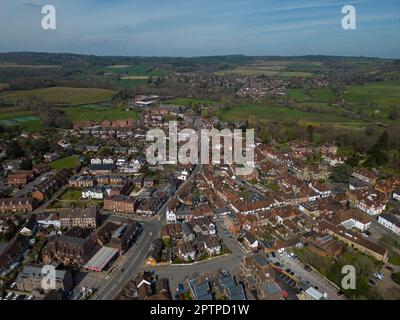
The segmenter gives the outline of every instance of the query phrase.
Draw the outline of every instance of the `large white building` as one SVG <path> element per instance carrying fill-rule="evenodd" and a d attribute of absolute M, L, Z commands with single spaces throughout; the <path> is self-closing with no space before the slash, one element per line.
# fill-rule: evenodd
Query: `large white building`
<path fill-rule="evenodd" d="M 383 214 L 378 217 L 378 222 L 388 229 L 397 234 L 398 235 L 400 235 L 400 219 L 396 216 L 392 214 Z"/>
<path fill-rule="evenodd" d="M 167 207 L 166 215 L 166 219 L 167 223 L 175 223 L 177 222 L 176 215 L 173 211 L 168 208 Z"/>

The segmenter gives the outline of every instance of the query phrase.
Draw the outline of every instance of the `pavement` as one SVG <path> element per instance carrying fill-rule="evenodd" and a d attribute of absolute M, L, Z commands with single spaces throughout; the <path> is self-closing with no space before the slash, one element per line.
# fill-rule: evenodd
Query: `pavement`
<path fill-rule="evenodd" d="M 294 272 L 296 277 L 303 281 L 309 281 L 310 285 L 318 287 L 319 291 L 327 294 L 327 300 L 343 300 L 346 298 L 337 294 L 340 289 L 335 286 L 330 282 L 319 274 L 317 271 L 313 270 L 308 271 L 304 267 L 306 265 L 296 258 L 289 258 L 285 251 L 282 256 L 276 253 L 276 258 L 270 258 L 271 262 L 279 262 L 284 265 L 283 269 L 290 269 Z"/>

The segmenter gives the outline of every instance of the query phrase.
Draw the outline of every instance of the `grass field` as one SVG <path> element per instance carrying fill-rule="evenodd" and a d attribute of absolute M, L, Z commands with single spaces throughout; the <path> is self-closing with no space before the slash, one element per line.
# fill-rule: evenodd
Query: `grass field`
<path fill-rule="evenodd" d="M 105 89 L 91 88 L 54 87 L 53 87 L 49 88 L 27 90 L 8 91 L 0 93 L 0 99 L 10 100 L 13 101 L 28 97 L 36 97 L 46 102 L 62 105 L 78 105 L 101 102 L 110 101 L 115 93 L 115 91 Z"/>
<path fill-rule="evenodd" d="M 81 196 L 81 192 L 80 190 L 72 189 L 68 189 L 62 193 L 58 199 L 61 200 L 67 201 L 70 200 L 79 200 Z"/>
<path fill-rule="evenodd" d="M 333 92 L 330 88 L 322 88 L 318 89 L 313 89 L 307 92 L 306 92 L 302 89 L 288 89 L 287 91 L 287 95 L 289 98 L 298 102 L 314 101 L 317 102 L 326 102 L 330 100 L 335 98 L 335 96 Z"/>
<path fill-rule="evenodd" d="M 150 64 L 141 64 L 137 65 L 117 65 L 104 67 L 96 68 L 97 71 L 102 71 L 106 73 L 124 74 L 132 76 L 165 76 L 169 74 L 169 71 L 163 68 L 154 68 L 154 66 Z"/>
<path fill-rule="evenodd" d="M 348 118 L 329 113 L 305 112 L 278 106 L 267 106 L 251 104 L 246 104 L 222 111 L 222 117 L 224 120 L 233 121 L 247 120 L 250 115 L 254 115 L 259 120 L 265 120 L 283 122 L 290 122 L 302 120 L 311 122 L 322 123 L 342 124 L 363 123 L 362 120 Z"/>
<path fill-rule="evenodd" d="M 302 90 L 304 89 L 289 89 L 288 88 L 287 93 L 288 98 L 299 102 L 304 102 L 310 100 L 311 97 Z"/>
<path fill-rule="evenodd" d="M 147 83 L 147 79 L 123 79 L 115 83 L 120 87 L 127 89 L 133 88 L 138 86 L 143 85 Z"/>
<path fill-rule="evenodd" d="M 363 85 L 351 85 L 347 87 L 344 96 L 347 102 L 353 103 L 357 103 L 366 104 L 373 103 L 388 106 L 392 105 L 395 106 L 400 106 L 400 81 L 393 81 L 391 82 L 381 82 L 371 83 Z"/>
<path fill-rule="evenodd" d="M 63 158 L 53 161 L 49 165 L 52 169 L 59 170 L 66 168 L 67 169 L 72 169 L 79 165 L 80 162 L 78 158 L 74 156 L 71 156 Z"/>
<path fill-rule="evenodd" d="M 0 113 L 0 124 L 7 126 L 18 126 L 21 130 L 30 132 L 35 131 L 39 131 L 42 129 L 40 116 L 39 117 L 28 111 L 17 111 L 13 112 Z"/>
<path fill-rule="evenodd" d="M 256 76 L 264 75 L 265 76 L 281 78 L 298 77 L 308 77 L 313 75 L 313 70 L 321 68 L 320 64 L 307 63 L 302 63 L 298 65 L 289 61 L 262 61 L 254 63 L 244 66 L 236 67 L 236 68 L 217 71 L 215 74 L 223 76 L 226 75 Z"/>
<path fill-rule="evenodd" d="M 114 107 L 108 107 L 97 105 L 84 105 L 76 107 L 66 107 L 61 109 L 66 112 L 72 122 L 76 123 L 76 122 L 92 120 L 96 121 L 109 120 L 123 119 L 132 118 L 136 119 L 137 115 L 137 111 L 128 111 L 120 110 Z"/>
<path fill-rule="evenodd" d="M 186 106 L 197 106 L 210 105 L 214 105 L 218 102 L 211 100 L 204 99 L 200 99 L 180 98 L 173 98 L 175 99 L 168 100 L 168 102 L 169 104 Z"/>

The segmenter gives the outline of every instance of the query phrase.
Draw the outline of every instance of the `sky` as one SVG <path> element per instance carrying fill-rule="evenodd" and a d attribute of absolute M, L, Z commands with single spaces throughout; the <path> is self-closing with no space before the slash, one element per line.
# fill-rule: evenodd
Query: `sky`
<path fill-rule="evenodd" d="M 294 56 L 299 55 L 319 55 L 368 56 L 390 58 L 400 58 L 400 0 L 216 0 L 22 0 L 0 0 L 0 52 L 18 51 L 61 52 L 102 55 L 146 56 L 200 56 L 233 54 Z M 344 5 L 352 5 L 356 8 L 357 30 L 344 30 L 341 23 L 343 16 L 341 10 Z M 45 15 L 41 13 L 43 5 L 53 5 L 56 10 L 56 30 L 43 30 L 41 24 L 42 19 Z"/>

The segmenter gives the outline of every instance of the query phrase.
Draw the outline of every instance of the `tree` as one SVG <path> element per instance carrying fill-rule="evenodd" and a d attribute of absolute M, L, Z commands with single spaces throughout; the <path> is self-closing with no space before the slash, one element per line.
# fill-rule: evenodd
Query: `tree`
<path fill-rule="evenodd" d="M 25 153 L 23 149 L 21 148 L 20 144 L 16 141 L 11 141 L 6 150 L 6 154 L 7 158 L 12 159 L 20 158 L 21 157 L 25 155 Z"/>
<path fill-rule="evenodd" d="M 113 153 L 111 149 L 107 147 L 104 147 L 100 148 L 100 149 L 97 154 L 99 156 L 105 157 L 107 156 L 111 156 Z"/>
<path fill-rule="evenodd" d="M 343 165 L 341 165 L 335 166 L 330 176 L 330 178 L 333 182 L 340 183 L 348 183 L 353 170 L 350 166 L 341 164 Z"/>
<path fill-rule="evenodd" d="M 32 170 L 32 160 L 30 159 L 25 159 L 21 161 L 20 168 L 22 170 Z"/>
<path fill-rule="evenodd" d="M 314 136 L 314 127 L 312 125 L 308 125 L 307 130 L 307 134 L 309 141 L 311 141 L 312 143 Z"/>

